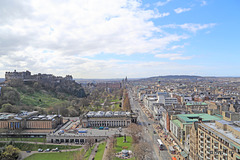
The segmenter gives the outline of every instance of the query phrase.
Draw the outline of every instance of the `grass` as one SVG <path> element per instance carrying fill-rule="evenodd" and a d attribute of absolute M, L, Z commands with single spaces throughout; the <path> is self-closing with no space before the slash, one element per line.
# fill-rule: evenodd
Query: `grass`
<path fill-rule="evenodd" d="M 87 160 L 88 160 L 91 154 L 91 153 L 95 146 L 95 144 L 90 148 L 89 148 L 85 154 L 84 159 Z"/>
<path fill-rule="evenodd" d="M 65 102 L 65 101 L 55 98 L 54 96 L 48 93 L 49 92 L 44 93 L 40 91 L 41 92 L 35 92 L 31 95 L 25 94 L 21 92 L 19 92 L 20 94 L 20 99 L 21 103 L 25 104 L 29 106 L 33 106 L 46 107 L 53 106 L 59 103 Z"/>
<path fill-rule="evenodd" d="M 115 148 L 117 154 L 117 152 L 120 152 L 124 149 L 121 147 L 125 146 L 128 147 L 127 150 L 132 150 L 132 138 L 129 136 L 126 137 L 127 142 L 125 144 L 124 141 L 123 143 L 124 137 L 117 137 L 117 144 Z"/>
<path fill-rule="evenodd" d="M 124 143 L 123 144 L 124 137 L 117 137 L 117 144 L 115 148 L 116 152 L 117 153 L 122 151 L 123 149 L 123 147 L 128 147 L 127 150 L 132 150 L 132 137 L 128 136 L 127 135 L 126 140 L 128 142 Z M 122 159 L 115 157 L 114 160 L 122 160 Z M 135 158 L 133 157 L 129 159 L 127 160 L 135 160 Z"/>
<path fill-rule="evenodd" d="M 113 99 L 109 102 L 121 102 L 121 100 L 117 99 Z"/>
<path fill-rule="evenodd" d="M 0 141 L 23 141 L 38 142 L 42 142 L 46 141 L 46 138 L 0 138 Z"/>
<path fill-rule="evenodd" d="M 64 152 L 48 153 L 36 153 L 24 159 L 25 160 L 73 160 L 74 158 L 74 154 L 78 154 L 79 152 L 81 153 L 83 149 L 80 151 L 76 151 Z"/>
<path fill-rule="evenodd" d="M 102 159 L 106 145 L 106 142 L 99 144 L 97 152 L 95 156 L 95 160 L 102 160 Z"/>
<path fill-rule="evenodd" d="M 14 143 L 13 145 L 23 151 L 36 151 L 40 148 L 45 150 L 46 149 L 50 148 L 51 149 L 57 148 L 61 150 L 70 149 L 81 148 L 81 146 L 74 146 L 58 145 L 50 145 L 38 144 L 22 143 Z M 0 143 L 0 146 L 4 145 L 3 146 L 7 143 Z"/>

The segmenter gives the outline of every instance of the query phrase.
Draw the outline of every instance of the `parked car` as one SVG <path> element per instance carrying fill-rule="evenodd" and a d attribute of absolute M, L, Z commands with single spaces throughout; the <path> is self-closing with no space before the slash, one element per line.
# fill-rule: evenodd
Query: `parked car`
<path fill-rule="evenodd" d="M 43 149 L 39 148 L 38 151 L 39 152 L 43 152 Z"/>
<path fill-rule="evenodd" d="M 52 149 L 53 153 L 55 150 L 56 152 L 60 150 L 57 148 L 56 149 Z"/>
<path fill-rule="evenodd" d="M 26 151 L 26 153 L 31 153 L 31 151 Z"/>
<path fill-rule="evenodd" d="M 107 127 L 103 128 L 106 130 L 109 130 L 109 128 Z"/>
<path fill-rule="evenodd" d="M 50 149 L 46 149 L 45 152 L 50 152 L 52 150 Z"/>

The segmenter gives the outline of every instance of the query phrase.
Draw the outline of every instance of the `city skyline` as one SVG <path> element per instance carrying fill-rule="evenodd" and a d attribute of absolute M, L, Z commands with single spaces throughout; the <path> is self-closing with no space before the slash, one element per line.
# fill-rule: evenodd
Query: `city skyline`
<path fill-rule="evenodd" d="M 63 76 L 70 73 L 74 78 L 99 79 L 120 78 L 124 77 L 133 78 L 138 78 L 168 75 L 229 76 L 238 77 L 237 67 L 239 69 L 238 59 L 240 58 L 238 45 L 238 38 L 240 34 L 238 30 L 240 12 L 238 9 L 240 2 L 236 1 L 197 0 L 191 1 L 164 0 L 158 1 L 153 0 L 149 1 L 125 0 L 118 1 L 104 0 L 100 3 L 94 0 L 78 1 L 43 1 L 38 0 L 18 1 L 4 1 L 0 1 L 0 11 L 1 15 L 0 24 L 0 77 L 4 78 L 5 71 L 23 71 L 28 70 L 34 73 L 50 73 Z"/>

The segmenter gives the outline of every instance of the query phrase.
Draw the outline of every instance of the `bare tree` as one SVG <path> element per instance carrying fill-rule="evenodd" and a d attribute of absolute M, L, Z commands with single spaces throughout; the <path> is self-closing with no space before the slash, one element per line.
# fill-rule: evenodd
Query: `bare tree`
<path fill-rule="evenodd" d="M 127 111 L 131 111 L 131 107 L 128 95 L 129 94 L 125 91 L 123 103 L 123 110 Z"/>
<path fill-rule="evenodd" d="M 151 148 L 150 144 L 146 142 L 140 142 L 136 144 L 135 143 L 133 150 L 134 150 L 134 154 L 137 160 L 143 160 L 148 157 L 148 158 L 152 159 Z"/>
<path fill-rule="evenodd" d="M 140 140 L 142 136 L 142 132 L 143 132 L 142 126 L 137 125 L 134 123 L 133 123 L 129 125 L 127 129 L 127 133 L 133 138 L 133 143 L 138 143 Z"/>
<path fill-rule="evenodd" d="M 73 156 L 73 160 L 84 160 L 84 152 L 79 151 L 79 152 L 74 153 Z"/>
<path fill-rule="evenodd" d="M 106 157 L 104 157 L 108 160 L 113 160 L 115 156 L 115 151 L 114 147 L 116 144 L 115 138 L 114 137 L 110 137 L 109 143 L 106 153 Z"/>

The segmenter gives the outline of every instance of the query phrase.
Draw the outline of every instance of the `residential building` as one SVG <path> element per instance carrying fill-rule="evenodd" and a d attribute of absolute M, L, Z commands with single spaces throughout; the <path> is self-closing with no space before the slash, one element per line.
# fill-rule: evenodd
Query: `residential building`
<path fill-rule="evenodd" d="M 211 159 L 218 160 L 240 160 L 240 121 L 232 122 L 227 121 L 223 120 L 219 120 L 221 121 L 217 121 L 214 123 L 199 123 L 198 128 L 198 159 L 203 160 L 213 160 Z"/>

